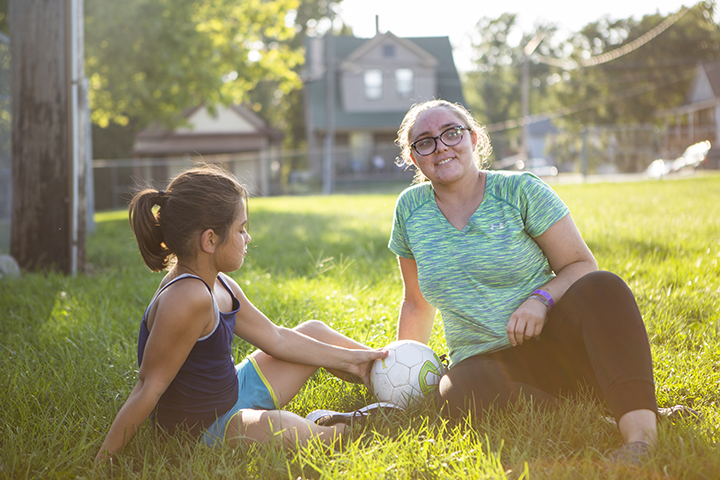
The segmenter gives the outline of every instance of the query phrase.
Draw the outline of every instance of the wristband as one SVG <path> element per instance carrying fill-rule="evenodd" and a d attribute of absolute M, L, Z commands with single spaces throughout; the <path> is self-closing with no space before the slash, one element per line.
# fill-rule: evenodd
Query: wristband
<path fill-rule="evenodd" d="M 537 296 L 542 297 L 545 301 L 546 306 L 550 309 L 554 307 L 554 301 L 551 295 L 543 290 L 537 289 L 532 292 L 531 296 Z"/>
<path fill-rule="evenodd" d="M 542 303 L 546 308 L 549 313 L 550 308 L 551 308 L 549 303 L 546 298 L 540 295 L 536 294 L 532 294 L 528 297 L 530 299 L 534 299 Z"/>

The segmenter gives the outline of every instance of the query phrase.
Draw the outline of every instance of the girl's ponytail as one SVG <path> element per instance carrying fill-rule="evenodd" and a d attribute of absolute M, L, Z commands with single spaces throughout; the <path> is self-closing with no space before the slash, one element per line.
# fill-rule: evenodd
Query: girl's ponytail
<path fill-rule="evenodd" d="M 151 271 L 158 272 L 164 270 L 168 267 L 172 254 L 165 242 L 163 231 L 160 224 L 160 216 L 168 198 L 165 192 L 152 189 L 146 189 L 136 194 L 130 203 L 130 226 L 136 238 L 141 255 L 145 263 Z M 157 205 L 159 208 L 157 213 L 153 210 Z"/>

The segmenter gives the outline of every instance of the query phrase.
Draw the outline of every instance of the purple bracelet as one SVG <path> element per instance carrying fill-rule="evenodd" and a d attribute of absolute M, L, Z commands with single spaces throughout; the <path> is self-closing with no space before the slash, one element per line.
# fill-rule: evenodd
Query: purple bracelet
<path fill-rule="evenodd" d="M 543 290 L 537 289 L 532 292 L 532 295 L 538 295 L 546 299 L 549 305 L 548 309 L 553 308 L 554 306 L 554 301 L 551 295 Z"/>

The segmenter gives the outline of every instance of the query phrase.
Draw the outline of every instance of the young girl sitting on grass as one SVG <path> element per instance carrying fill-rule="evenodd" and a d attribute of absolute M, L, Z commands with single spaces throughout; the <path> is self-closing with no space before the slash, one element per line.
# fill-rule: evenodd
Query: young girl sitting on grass
<path fill-rule="evenodd" d="M 293 413 L 281 410 L 320 366 L 339 376 L 367 382 L 368 371 L 373 360 L 387 357 L 387 350 L 373 350 L 348 338 L 319 321 L 308 321 L 292 329 L 275 325 L 249 301 L 237 283 L 224 273 L 241 268 L 251 238 L 247 231 L 247 192 L 233 176 L 217 167 L 204 166 L 189 170 L 176 177 L 165 191 L 147 189 L 136 195 L 130 205 L 130 222 L 144 261 L 151 271 L 168 270 L 141 320 L 138 345 L 139 374 L 137 383 L 113 422 L 96 458 L 100 461 L 111 457 L 129 442 L 146 419 L 170 432 L 179 427 L 187 429 L 208 445 L 246 440 L 264 442 L 277 438 L 290 445 L 303 444 L 315 436 L 329 446 L 347 425 L 319 426 Z M 231 355 L 233 334 L 259 348 L 236 366 Z"/>

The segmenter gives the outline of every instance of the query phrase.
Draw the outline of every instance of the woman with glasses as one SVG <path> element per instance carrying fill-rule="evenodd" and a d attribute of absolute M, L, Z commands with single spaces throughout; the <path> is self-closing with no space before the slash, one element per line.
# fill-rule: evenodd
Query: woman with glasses
<path fill-rule="evenodd" d="M 644 325 L 632 292 L 620 278 L 608 272 L 599 272 L 593 255 L 579 233 L 565 205 L 548 185 L 531 173 L 492 171 L 480 168 L 492 150 L 486 132 L 463 106 L 434 100 L 413 106 L 401 124 L 397 139 L 403 164 L 416 168 L 416 181 L 398 197 L 389 247 L 397 256 L 405 289 L 398 320 L 398 338 L 429 343 L 436 311 L 440 310 L 451 361 L 449 371 L 441 380 L 436 396 L 443 413 L 453 417 L 471 412 L 477 416 L 492 405 L 501 409 L 524 396 L 542 404 L 554 404 L 560 396 L 588 390 L 607 405 L 614 416 L 625 443 L 615 457 L 636 459 L 645 454 L 656 437 L 657 410 L 650 346 Z"/>

